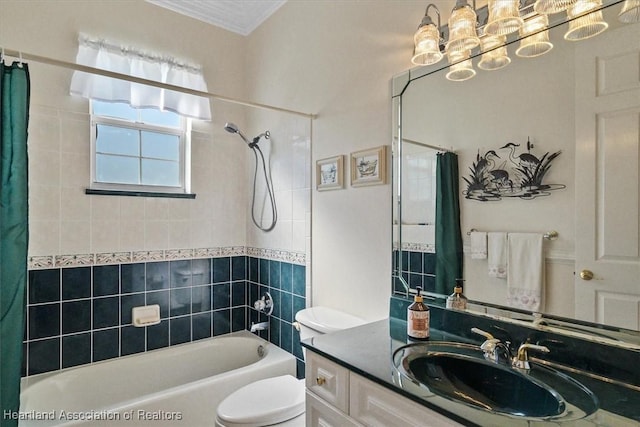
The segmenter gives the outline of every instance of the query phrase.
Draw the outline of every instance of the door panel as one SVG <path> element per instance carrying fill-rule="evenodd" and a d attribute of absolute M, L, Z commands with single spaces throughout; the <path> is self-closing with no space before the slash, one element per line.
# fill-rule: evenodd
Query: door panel
<path fill-rule="evenodd" d="M 605 32 L 586 45 L 577 45 L 575 61 L 576 75 L 576 253 L 575 318 L 640 330 L 640 89 L 640 45 L 631 41 L 640 39 L 640 24 L 631 24 Z"/>

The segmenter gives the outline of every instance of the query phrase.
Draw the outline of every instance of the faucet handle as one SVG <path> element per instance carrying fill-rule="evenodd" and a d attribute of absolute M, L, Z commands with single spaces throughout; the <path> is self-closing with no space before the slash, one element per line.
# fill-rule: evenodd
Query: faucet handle
<path fill-rule="evenodd" d="M 545 353 L 549 353 L 550 352 L 549 348 L 545 346 L 532 344 L 528 343 L 522 343 L 518 349 L 516 357 L 513 360 L 513 367 L 528 370 L 530 369 L 530 365 L 529 360 L 528 351 L 531 350 L 537 351 Z"/>
<path fill-rule="evenodd" d="M 471 329 L 471 333 L 472 332 L 485 337 L 488 340 L 494 340 L 495 338 L 493 335 L 478 328 L 474 327 L 472 328 Z"/>

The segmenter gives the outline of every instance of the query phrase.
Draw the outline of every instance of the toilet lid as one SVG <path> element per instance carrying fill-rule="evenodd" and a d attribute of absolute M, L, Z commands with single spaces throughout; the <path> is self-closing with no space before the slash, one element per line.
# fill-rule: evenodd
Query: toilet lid
<path fill-rule="evenodd" d="M 264 426 L 286 421 L 304 413 L 305 407 L 305 397 L 304 380 L 298 380 L 290 374 L 258 381 L 245 386 L 234 392 L 222 401 L 217 410 L 217 418 L 227 426 Z"/>
<path fill-rule="evenodd" d="M 297 312 L 295 316 L 296 321 L 314 330 L 324 333 L 329 333 L 350 328 L 364 324 L 364 320 L 355 316 L 328 307 L 320 306 L 315 306 Z"/>

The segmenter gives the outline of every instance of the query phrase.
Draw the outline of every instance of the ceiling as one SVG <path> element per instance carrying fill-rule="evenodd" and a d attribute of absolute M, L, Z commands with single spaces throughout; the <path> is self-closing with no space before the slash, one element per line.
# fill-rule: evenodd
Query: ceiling
<path fill-rule="evenodd" d="M 247 36 L 287 1 L 285 0 L 145 0 L 150 3 L 205 22 L 242 35 Z"/>

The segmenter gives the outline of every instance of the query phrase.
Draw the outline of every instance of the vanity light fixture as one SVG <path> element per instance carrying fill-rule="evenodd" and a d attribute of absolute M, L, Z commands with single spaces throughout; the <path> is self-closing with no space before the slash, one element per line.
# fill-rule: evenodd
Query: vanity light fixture
<path fill-rule="evenodd" d="M 486 25 L 482 26 L 478 22 L 478 16 L 475 10 L 476 1 L 472 0 L 473 7 L 465 0 L 457 0 L 448 20 L 448 27 L 441 27 L 439 9 L 432 3 L 427 6 L 424 16 L 414 35 L 414 50 L 411 60 L 414 65 L 431 65 L 440 61 L 446 53 L 451 70 L 446 75 L 447 79 L 454 81 L 462 81 L 472 78 L 476 73 L 473 67 L 471 55 L 483 54 L 477 66 L 484 70 L 495 70 L 503 67 L 510 63 L 506 46 L 513 32 L 517 31 L 520 39 L 516 55 L 520 57 L 530 58 L 542 55 L 552 49 L 553 45 L 549 40 L 549 19 L 548 15 L 566 10 L 566 20 L 570 27 L 563 37 L 569 41 L 580 41 L 597 35 L 608 29 L 608 23 L 603 18 L 603 0 L 488 0 L 488 16 Z M 621 0 L 615 3 L 623 3 L 618 19 L 624 23 L 640 23 L 640 0 Z M 437 27 L 429 15 L 430 8 L 435 9 L 437 16 Z M 444 39 L 448 32 L 448 40 Z M 500 45 L 496 40 L 502 40 Z M 478 53 L 477 46 L 481 46 Z"/>
<path fill-rule="evenodd" d="M 434 4 L 429 4 L 426 9 L 425 14 L 414 36 L 414 54 L 411 60 L 414 65 L 430 65 L 438 62 L 444 57 L 440 49 L 440 31 L 441 25 L 440 16 L 440 12 Z M 432 6 L 436 10 L 438 26 L 436 26 L 429 15 L 429 10 Z"/>
<path fill-rule="evenodd" d="M 447 52 L 448 59 L 450 66 L 449 70 L 446 75 L 446 78 L 451 81 L 465 81 L 475 76 L 476 72 L 473 67 L 470 57 L 470 50 L 453 50 Z"/>
<path fill-rule="evenodd" d="M 640 0 L 625 0 L 622 7 L 621 11 L 618 16 L 619 21 L 625 23 L 636 23 L 640 22 Z"/>
<path fill-rule="evenodd" d="M 577 0 L 537 0 L 534 4 L 534 11 L 540 14 L 552 14 L 564 11 L 576 3 Z"/>
<path fill-rule="evenodd" d="M 553 44 L 549 41 L 548 20 L 548 16 L 544 14 L 540 14 L 526 20 L 520 31 L 521 40 L 518 48 L 515 52 L 517 56 L 528 58 L 536 57 L 548 52 L 553 48 Z"/>
<path fill-rule="evenodd" d="M 511 61 L 507 53 L 507 49 L 505 45 L 506 40 L 505 36 L 492 36 L 487 36 L 481 39 L 481 48 L 483 52 L 481 59 L 478 63 L 478 67 L 484 70 L 497 70 L 502 68 L 509 64 Z"/>
<path fill-rule="evenodd" d="M 598 35 L 607 29 L 608 25 L 603 19 L 603 15 L 602 10 L 597 10 L 593 12 L 588 11 L 602 8 L 602 0 L 578 0 L 574 5 L 567 10 L 567 16 L 570 20 L 569 25 L 569 29 L 563 37 L 569 41 L 577 41 L 586 39 Z"/>
<path fill-rule="evenodd" d="M 454 8 L 452 11 L 448 21 L 449 39 L 446 45 L 447 52 L 458 51 L 458 52 L 469 51 L 480 45 L 480 40 L 477 34 L 476 28 L 477 24 L 477 16 L 475 10 L 475 0 L 473 0 L 473 8 L 468 4 L 466 0 L 457 0 Z"/>
<path fill-rule="evenodd" d="M 518 31 L 522 26 L 524 21 L 520 16 L 519 6 L 520 4 L 520 0 L 489 0 L 488 5 L 489 16 L 488 17 L 488 21 L 484 29 L 485 34 L 498 36 L 505 35 Z"/>

